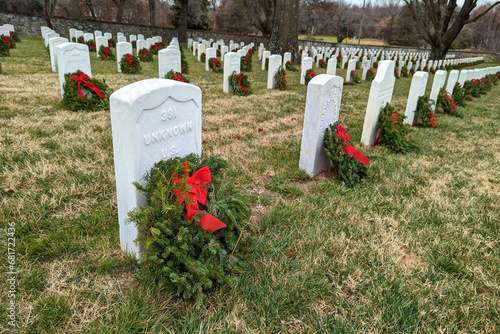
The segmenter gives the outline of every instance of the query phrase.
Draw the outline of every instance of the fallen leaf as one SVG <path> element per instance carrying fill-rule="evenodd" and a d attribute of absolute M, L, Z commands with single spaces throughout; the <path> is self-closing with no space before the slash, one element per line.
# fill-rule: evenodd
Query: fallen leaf
<path fill-rule="evenodd" d="M 209 143 L 206 141 L 202 141 L 202 145 L 206 145 Z"/>
<path fill-rule="evenodd" d="M 14 193 L 14 190 L 10 188 L 5 188 L 4 191 L 8 193 Z"/>
<path fill-rule="evenodd" d="M 260 133 L 264 131 L 262 130 L 264 129 L 260 128 L 258 129 L 258 133 Z"/>
<path fill-rule="evenodd" d="M 100 130 L 94 128 L 93 131 L 95 132 L 99 132 Z"/>
<path fill-rule="evenodd" d="M 404 256 L 401 260 L 401 263 L 408 267 L 412 267 L 418 264 L 425 261 L 424 259 L 409 251 L 406 251 Z"/>
<path fill-rule="evenodd" d="M 297 254 L 298 252 L 294 250 L 292 250 L 291 252 L 290 250 L 288 257 L 290 258 L 294 258 Z"/>
<path fill-rule="evenodd" d="M 294 121 L 297 119 L 295 118 L 290 119 L 293 121 Z"/>

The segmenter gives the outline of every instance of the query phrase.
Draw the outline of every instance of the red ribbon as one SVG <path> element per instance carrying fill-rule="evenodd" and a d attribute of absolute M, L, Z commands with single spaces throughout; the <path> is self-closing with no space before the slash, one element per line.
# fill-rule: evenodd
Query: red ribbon
<path fill-rule="evenodd" d="M 124 57 L 128 60 L 129 64 L 129 70 L 133 70 L 132 65 L 133 60 L 133 56 L 131 56 L 131 55 L 127 53 Z"/>
<path fill-rule="evenodd" d="M 110 39 L 109 38 L 108 43 L 109 47 L 113 47 L 113 41 Z"/>
<path fill-rule="evenodd" d="M 346 143 L 350 140 L 351 136 L 346 133 L 346 129 L 344 127 L 340 126 L 336 126 L 336 129 L 338 134 L 337 138 L 343 140 L 342 144 L 344 147 L 344 153 L 349 155 L 352 160 L 353 155 L 355 158 L 366 166 L 366 165 L 371 161 L 350 144 Z"/>
<path fill-rule="evenodd" d="M 217 67 L 218 62 L 216 58 L 212 58 L 212 60 L 213 68 L 216 69 Z"/>
<path fill-rule="evenodd" d="M 437 124 L 435 123 L 435 119 L 433 114 L 431 112 L 429 115 L 429 119 L 431 123 L 432 126 L 437 128 Z"/>
<path fill-rule="evenodd" d="M 105 47 L 103 47 L 103 51 L 105 55 L 105 59 L 109 59 L 108 52 L 109 54 L 109 49 Z"/>
<path fill-rule="evenodd" d="M 3 36 L 2 38 L 3 40 L 8 46 L 10 49 L 10 40 L 8 36 Z"/>
<path fill-rule="evenodd" d="M 311 70 L 309 74 L 309 76 L 310 76 L 314 77 L 315 75 L 314 71 Z"/>
<path fill-rule="evenodd" d="M 456 111 L 456 104 L 454 103 L 452 103 L 452 111 Z"/>
<path fill-rule="evenodd" d="M 156 44 L 154 44 L 152 45 L 153 51 L 156 55 L 158 44 L 157 42 Z"/>
<path fill-rule="evenodd" d="M 174 80 L 182 82 L 184 82 L 186 81 L 182 79 L 182 75 L 180 73 L 179 75 L 173 74 Z"/>
<path fill-rule="evenodd" d="M 78 89 L 78 93 L 81 97 L 81 100 L 84 100 L 85 96 L 81 90 L 80 84 L 82 83 L 86 85 L 87 87 L 88 88 L 95 92 L 99 98 L 104 98 L 104 96 L 101 92 L 96 86 L 91 83 L 87 81 L 91 78 L 83 72 L 80 72 L 80 74 L 78 77 L 76 74 L 72 74 L 72 79 L 77 82 Z"/>
<path fill-rule="evenodd" d="M 8 32 L 10 33 L 10 37 L 13 37 L 13 32 L 12 31 Z"/>
<path fill-rule="evenodd" d="M 96 46 L 93 42 L 91 45 L 91 48 L 95 49 L 96 47 Z"/>
<path fill-rule="evenodd" d="M 149 58 L 148 55 L 148 54 L 147 50 L 143 50 L 141 51 L 142 55 L 146 56 L 147 60 Z"/>
<path fill-rule="evenodd" d="M 184 182 L 189 187 L 184 194 L 179 191 L 181 190 L 173 190 L 179 204 L 183 203 L 187 196 L 186 205 L 186 221 L 190 221 L 198 213 L 202 211 L 198 206 L 198 202 L 204 205 L 206 202 L 208 191 L 201 187 L 211 182 L 211 175 L 208 166 L 203 167 L 197 171 L 189 178 L 187 163 L 185 161 L 183 164 L 185 172 L 184 177 L 188 179 Z M 209 213 L 206 213 L 201 216 L 198 224 L 204 230 L 213 232 L 219 229 L 226 227 L 227 225 Z M 174 174 L 172 177 L 172 182 L 181 184 L 178 175 Z"/>
<path fill-rule="evenodd" d="M 243 75 L 240 75 L 238 78 L 239 83 L 240 87 L 244 92 L 248 92 L 248 88 L 245 88 L 242 84 Z"/>

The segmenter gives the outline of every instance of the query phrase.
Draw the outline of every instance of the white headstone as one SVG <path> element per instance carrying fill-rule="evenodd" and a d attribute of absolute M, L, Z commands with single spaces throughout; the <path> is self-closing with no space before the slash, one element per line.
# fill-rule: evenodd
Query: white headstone
<path fill-rule="evenodd" d="M 127 40 L 125 36 L 118 36 L 117 39 L 117 43 L 123 42 L 127 42 Z"/>
<path fill-rule="evenodd" d="M 356 70 L 356 59 L 350 59 L 348 63 L 346 75 L 346 82 L 350 82 L 351 80 L 351 72 Z"/>
<path fill-rule="evenodd" d="M 265 70 L 266 59 L 270 57 L 271 56 L 271 52 L 269 51 L 264 51 L 262 57 L 262 70 Z"/>
<path fill-rule="evenodd" d="M 94 39 L 94 34 L 90 33 L 86 33 L 82 36 L 84 36 L 84 41 L 86 42 L 90 41 Z"/>
<path fill-rule="evenodd" d="M 306 85 L 305 84 L 305 76 L 307 71 L 311 69 L 312 69 L 313 61 L 314 60 L 310 57 L 303 57 L 301 61 L 301 71 L 300 84 Z"/>
<path fill-rule="evenodd" d="M 206 71 L 210 71 L 209 62 L 210 58 L 214 58 L 217 59 L 216 49 L 214 48 L 207 48 L 206 51 L 205 65 L 205 69 Z"/>
<path fill-rule="evenodd" d="M 76 43 L 76 35 L 77 29 L 71 28 L 69 29 L 69 33 L 70 39 L 69 37 L 70 42 L 73 42 L 73 38 Z"/>
<path fill-rule="evenodd" d="M 228 46 L 222 45 L 221 48 L 221 60 L 223 61 L 225 60 L 224 56 L 228 51 Z"/>
<path fill-rule="evenodd" d="M 90 77 L 92 77 L 90 61 L 89 50 L 87 45 L 79 43 L 63 43 L 56 46 L 57 59 L 59 78 L 60 82 L 61 96 L 64 94 L 63 87 L 65 80 L 64 75 L 68 73 L 74 73 L 78 70 L 82 71 Z"/>
<path fill-rule="evenodd" d="M 138 34 L 137 36 L 137 40 L 144 40 L 144 35 L 142 34 Z"/>
<path fill-rule="evenodd" d="M 120 63 L 124 55 L 129 54 L 133 56 L 133 51 L 132 44 L 128 42 L 118 42 L 116 46 L 116 52 L 117 64 L 118 72 L 121 72 Z"/>
<path fill-rule="evenodd" d="M 370 61 L 368 60 L 363 60 L 362 67 L 362 80 L 367 80 L 367 73 L 370 69 Z"/>
<path fill-rule="evenodd" d="M 314 176 L 327 169 L 331 166 L 331 162 L 324 152 L 323 147 L 324 133 L 326 128 L 338 121 L 343 87 L 343 77 L 322 74 L 313 78 L 309 83 L 307 91 L 306 103 L 299 164 L 299 168 L 303 170 L 310 176 Z"/>
<path fill-rule="evenodd" d="M 137 237 L 138 231 L 133 223 L 127 223 L 128 217 L 127 213 L 135 208 L 146 204 L 146 200 L 142 194 L 137 191 L 132 182 L 141 182 L 144 175 L 156 162 L 174 157 L 181 157 L 193 153 L 201 157 L 201 122 L 202 96 L 200 88 L 193 85 L 172 80 L 156 79 L 149 79 L 136 82 L 122 88 L 112 94 L 110 98 L 110 108 L 118 206 L 118 216 L 120 228 L 120 241 L 123 252 L 135 258 L 141 258 L 142 249 L 141 245 L 136 246 L 134 241 Z"/>
<path fill-rule="evenodd" d="M 124 37 L 124 34 L 122 32 L 118 32 L 117 34 L 117 38 L 122 37 Z"/>
<path fill-rule="evenodd" d="M 337 58 L 333 58 L 335 57 L 328 59 L 327 68 L 327 72 L 326 74 L 332 75 L 336 75 L 337 62 Z"/>
<path fill-rule="evenodd" d="M 289 61 L 291 61 L 291 52 L 285 52 L 284 54 L 283 61 L 283 65 L 282 65 L 285 69 L 286 67 L 286 63 Z"/>
<path fill-rule="evenodd" d="M 418 116 L 415 112 L 417 107 L 417 104 L 419 97 L 425 94 L 426 87 L 428 79 L 428 73 L 423 71 L 417 71 L 413 76 L 407 102 L 405 113 L 406 119 L 404 120 L 404 124 L 416 125 L 418 121 Z"/>
<path fill-rule="evenodd" d="M 94 32 L 94 40 L 98 39 L 96 38 L 99 37 L 103 36 L 102 31 L 97 30 L 95 31 Z"/>
<path fill-rule="evenodd" d="M 377 135 L 376 126 L 379 117 L 380 111 L 387 103 L 391 103 L 395 80 L 394 72 L 395 66 L 395 61 L 388 60 L 384 61 L 380 61 L 376 76 L 372 82 L 364 122 L 361 143 L 368 146 L 373 146 Z"/>
<path fill-rule="evenodd" d="M 100 58 L 99 53 L 100 48 L 101 46 L 106 47 L 108 47 L 108 41 L 105 36 L 100 36 L 96 38 L 96 47 L 97 57 Z"/>
<path fill-rule="evenodd" d="M 107 32 L 103 34 L 105 35 L 104 36 L 107 40 L 112 39 L 112 34 L 108 32 Z"/>
<path fill-rule="evenodd" d="M 224 58 L 223 85 L 223 92 L 228 93 L 232 92 L 232 87 L 229 83 L 228 79 L 235 71 L 238 75 L 240 72 L 240 67 L 241 57 L 239 53 L 233 52 L 229 52 L 225 54 Z"/>
<path fill-rule="evenodd" d="M 175 72 L 181 72 L 181 54 L 179 50 L 174 49 L 170 49 L 163 49 L 158 52 L 159 78 L 164 78 L 166 74 L 172 70 Z"/>
<path fill-rule="evenodd" d="M 440 90 L 445 84 L 447 73 L 447 72 L 443 70 L 439 70 L 435 73 L 430 95 L 430 100 L 433 100 L 436 104 L 436 110 L 437 108 L 437 98 Z"/>
<path fill-rule="evenodd" d="M 49 47 L 49 40 L 56 37 L 60 37 L 61 36 L 57 33 L 53 32 L 50 32 L 46 34 L 45 41 L 45 46 L 48 47 Z M 9 34 L 8 31 L 7 34 Z"/>
<path fill-rule="evenodd" d="M 459 75 L 459 71 L 457 70 L 451 70 L 449 76 L 448 75 L 448 80 L 446 86 L 446 91 L 452 96 L 453 91 L 458 80 Z"/>
<path fill-rule="evenodd" d="M 197 56 L 197 60 L 200 61 L 201 61 L 201 54 L 206 52 L 206 48 L 205 44 L 199 44 L 198 47 Z"/>
<path fill-rule="evenodd" d="M 267 89 L 273 89 L 277 87 L 277 81 L 275 77 L 275 76 L 278 72 L 279 69 L 282 64 L 282 56 L 280 55 L 271 55 L 269 58 L 268 76 L 267 81 Z"/>
<path fill-rule="evenodd" d="M 51 62 L 51 67 L 53 72 L 58 72 L 57 59 L 57 53 L 56 46 L 63 43 L 67 43 L 70 41 L 66 38 L 58 37 L 54 37 L 49 40 L 49 50 Z"/>
<path fill-rule="evenodd" d="M 139 51 L 144 48 L 148 49 L 148 42 L 144 40 L 137 40 L 136 43 L 136 55 L 139 56 Z"/>
<path fill-rule="evenodd" d="M 137 40 L 137 36 L 135 35 L 130 35 L 129 37 L 129 41 L 132 42 Z"/>

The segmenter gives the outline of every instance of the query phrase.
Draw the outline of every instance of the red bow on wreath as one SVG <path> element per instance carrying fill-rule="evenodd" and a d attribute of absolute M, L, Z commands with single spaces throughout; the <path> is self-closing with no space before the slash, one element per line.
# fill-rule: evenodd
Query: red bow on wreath
<path fill-rule="evenodd" d="M 113 47 L 113 41 L 112 40 L 108 40 L 108 43 L 109 47 Z"/>
<path fill-rule="evenodd" d="M 282 82 L 282 85 L 286 87 L 285 79 L 287 74 L 286 71 L 283 75 L 283 78 L 281 84 Z"/>
<path fill-rule="evenodd" d="M 109 59 L 108 52 L 109 54 L 109 48 L 103 47 L 103 51 L 105 56 L 105 59 Z"/>
<path fill-rule="evenodd" d="M 211 182 L 211 175 L 208 166 L 205 166 L 197 171 L 189 178 L 187 163 L 183 162 L 184 170 L 184 178 L 186 178 L 185 184 L 189 188 L 183 193 L 179 190 L 173 190 L 179 204 L 186 202 L 186 221 L 190 221 L 198 213 L 202 211 L 198 206 L 198 202 L 204 205 L 206 202 L 208 191 L 201 187 Z M 213 232 L 219 229 L 226 227 L 227 225 L 215 217 L 206 212 L 205 214 L 201 216 L 198 224 L 204 230 Z M 177 174 L 172 175 L 172 182 L 176 183 L 180 185 L 181 183 Z"/>
<path fill-rule="evenodd" d="M 86 85 L 87 87 L 88 88 L 95 92 L 99 98 L 104 98 L 104 96 L 96 86 L 91 83 L 87 81 L 91 78 L 83 72 L 80 72 L 80 75 L 72 74 L 72 79 L 77 83 L 78 89 L 78 93 L 81 97 L 81 101 L 85 99 L 85 96 L 81 90 L 80 84 L 82 83 Z"/>
<path fill-rule="evenodd" d="M 216 60 L 218 59 L 212 58 L 212 64 L 215 70 L 215 68 L 217 68 L 218 61 Z"/>
<path fill-rule="evenodd" d="M 154 44 L 152 45 L 153 51 L 156 55 L 158 44 Z"/>
<path fill-rule="evenodd" d="M 337 138 L 343 140 L 342 145 L 344 148 L 343 152 L 348 155 L 349 155 L 352 160 L 353 155 L 355 158 L 366 166 L 370 161 L 367 157 L 364 156 L 364 155 L 351 145 L 347 143 L 350 140 L 351 136 L 347 134 L 345 128 L 341 126 L 336 126 L 336 129 L 338 134 Z"/>
<path fill-rule="evenodd" d="M 129 70 L 133 70 L 132 65 L 133 60 L 133 56 L 131 56 L 131 55 L 127 53 L 124 57 L 128 60 L 129 64 Z"/>
<path fill-rule="evenodd" d="M 13 37 L 13 32 L 12 31 L 8 32 L 10 33 L 10 37 Z"/>
<path fill-rule="evenodd" d="M 148 60 L 149 56 L 148 58 L 148 54 L 147 50 L 143 50 L 141 51 L 142 55 L 144 55 Z"/>
<path fill-rule="evenodd" d="M 10 40 L 8 36 L 3 36 L 2 38 L 3 40 L 8 46 L 10 49 Z"/>
<path fill-rule="evenodd" d="M 245 88 L 242 84 L 243 75 L 239 75 L 238 78 L 239 83 L 240 87 L 244 92 L 248 92 L 248 88 Z"/>
<path fill-rule="evenodd" d="M 177 74 L 173 74 L 174 80 L 182 82 L 184 82 L 186 81 L 182 79 L 182 75 L 181 74 L 175 75 Z"/>

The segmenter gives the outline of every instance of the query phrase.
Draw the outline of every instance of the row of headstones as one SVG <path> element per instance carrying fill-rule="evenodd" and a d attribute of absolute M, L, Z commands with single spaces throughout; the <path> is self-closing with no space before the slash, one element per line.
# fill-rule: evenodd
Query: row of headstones
<path fill-rule="evenodd" d="M 0 26 L 0 36 L 10 36 L 12 35 L 10 34 L 15 32 L 14 26 L 10 24 L 2 24 L 4 25 Z"/>
<path fill-rule="evenodd" d="M 158 160 L 185 156 L 192 153 L 201 156 L 202 144 L 201 139 L 202 117 L 202 94 L 200 88 L 193 85 L 171 80 L 149 79 L 133 83 L 116 91 L 111 95 L 110 103 L 118 208 L 121 248 L 127 254 L 137 258 L 141 258 L 142 244 L 135 244 L 138 232 L 134 224 L 127 223 L 127 213 L 140 205 L 146 205 L 145 197 L 138 192 L 133 183 L 142 181 L 143 176 Z M 325 128 L 339 120 L 339 116 L 344 78 L 323 74 L 317 76 L 310 81 L 307 94 L 299 167 L 313 176 L 330 166 L 330 162 L 323 152 L 323 141 Z M 366 111 L 361 142 L 366 145 L 374 145 L 376 131 L 376 125 L 381 107 L 391 102 L 395 80 L 394 71 L 395 61 L 381 61 L 376 77 L 372 83 Z M 232 66 L 235 71 L 239 71 L 240 54 L 233 52 L 225 54 L 225 66 Z M 471 71 L 474 77 L 497 71 L 499 67 L 492 69 Z M 269 61 L 281 63 L 280 55 L 272 55 Z M 414 77 L 427 76 L 428 72 L 418 72 Z M 417 85 L 422 88 L 422 81 Z"/>

